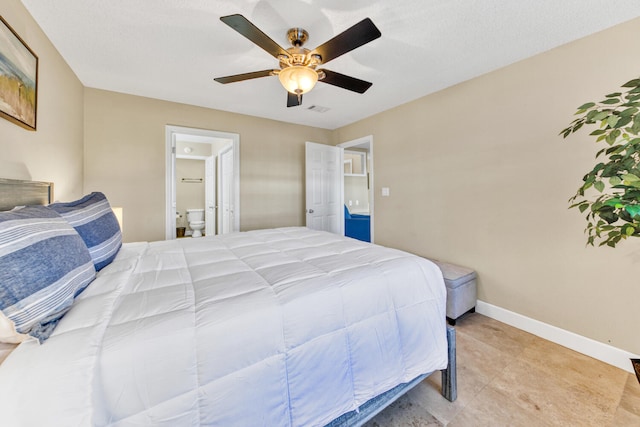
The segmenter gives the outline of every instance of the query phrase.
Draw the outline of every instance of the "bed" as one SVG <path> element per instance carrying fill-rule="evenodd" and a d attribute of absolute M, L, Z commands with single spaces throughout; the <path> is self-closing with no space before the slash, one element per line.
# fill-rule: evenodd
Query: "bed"
<path fill-rule="evenodd" d="M 0 418 L 4 425 L 107 425 L 332 426 L 361 425 L 433 371 L 443 370 L 443 394 L 450 400 L 455 400 L 455 334 L 445 323 L 445 288 L 440 271 L 432 262 L 400 251 L 302 227 L 293 227 L 245 232 L 206 238 L 124 244 L 109 263 L 101 266 L 94 278 L 78 292 L 48 338 L 40 341 L 29 334 L 0 366 Z M 0 181 L 0 206 L 29 205 L 29 200 L 2 197 L 11 181 Z M 71 215 L 61 207 L 62 215 Z"/>

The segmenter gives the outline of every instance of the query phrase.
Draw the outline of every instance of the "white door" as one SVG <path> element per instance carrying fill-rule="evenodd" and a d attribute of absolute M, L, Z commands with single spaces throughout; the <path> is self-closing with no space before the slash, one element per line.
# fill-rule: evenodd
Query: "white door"
<path fill-rule="evenodd" d="M 216 191 L 215 166 L 215 156 L 210 156 L 205 159 L 205 236 L 212 236 L 216 234 L 216 199 L 215 195 Z"/>
<path fill-rule="evenodd" d="M 311 229 L 322 230 L 338 234 L 344 234 L 343 185 L 343 148 L 315 143 L 306 142 L 306 226 Z"/>
<path fill-rule="evenodd" d="M 234 186 L 233 176 L 234 178 L 234 153 L 231 146 L 220 152 L 218 158 L 218 207 L 220 211 L 218 217 L 218 234 L 225 234 L 234 231 Z"/>

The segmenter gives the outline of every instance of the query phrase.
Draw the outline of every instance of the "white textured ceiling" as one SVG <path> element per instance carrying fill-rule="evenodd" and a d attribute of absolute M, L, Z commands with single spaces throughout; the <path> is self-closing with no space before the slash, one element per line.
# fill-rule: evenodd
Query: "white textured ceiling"
<path fill-rule="evenodd" d="M 334 129 L 623 22 L 640 16 L 640 0 L 302 0 L 21 0 L 85 86 L 206 107 L 317 127 Z M 277 68 L 276 60 L 219 20 L 220 16 L 241 13 L 280 45 L 287 48 L 286 32 L 289 27 L 302 27 L 311 34 L 305 47 L 312 49 L 365 18 L 370 17 L 382 33 L 382 37 L 330 62 L 324 68 L 372 82 L 373 86 L 363 95 L 321 83 L 305 96 L 301 107 L 286 108 L 286 93 L 275 76 L 223 85 L 213 81 L 214 77 Z M 329 111 L 320 113 L 308 110 L 313 105 L 328 107 Z"/>

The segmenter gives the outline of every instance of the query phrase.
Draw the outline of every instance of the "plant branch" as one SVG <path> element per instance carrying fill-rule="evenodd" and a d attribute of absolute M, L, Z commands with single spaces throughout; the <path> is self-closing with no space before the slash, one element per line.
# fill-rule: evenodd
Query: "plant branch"
<path fill-rule="evenodd" d="M 584 232 L 588 235 L 587 244 L 593 246 L 597 242 L 600 246 L 605 245 L 615 247 L 620 241 L 629 237 L 640 237 L 640 138 L 636 136 L 640 133 L 640 78 L 625 83 L 622 87 L 629 89 L 625 92 L 616 92 L 606 95 L 604 100 L 597 102 L 588 102 L 578 107 L 575 115 L 579 116 L 566 128 L 559 133 L 565 138 L 578 131 L 585 125 L 599 125 L 599 128 L 591 132 L 590 136 L 596 137 L 596 142 L 604 142 L 609 145 L 598 152 L 595 157 L 602 159 L 583 178 L 583 183 L 569 200 L 571 208 L 578 208 L 582 214 L 586 212 L 587 225 Z M 595 191 L 600 194 L 595 200 L 585 199 L 585 193 Z"/>

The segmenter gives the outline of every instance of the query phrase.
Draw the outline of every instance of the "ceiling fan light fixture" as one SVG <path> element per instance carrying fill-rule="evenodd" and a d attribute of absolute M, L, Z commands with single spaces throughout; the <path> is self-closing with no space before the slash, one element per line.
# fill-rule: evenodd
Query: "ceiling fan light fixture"
<path fill-rule="evenodd" d="M 288 92 L 299 95 L 306 93 L 313 89 L 318 80 L 318 73 L 313 69 L 305 66 L 297 65 L 287 67 L 281 70 L 278 75 L 280 81 L 283 86 Z"/>
<path fill-rule="evenodd" d="M 287 33 L 287 37 L 292 46 L 286 50 L 278 44 L 242 15 L 237 14 L 220 17 L 220 20 L 279 61 L 279 69 L 270 69 L 215 78 L 217 82 L 224 84 L 264 77 L 278 75 L 281 84 L 287 91 L 287 107 L 299 106 L 302 102 L 302 95 L 312 90 L 319 80 L 326 84 L 345 89 L 358 93 L 363 93 L 368 90 L 372 83 L 319 67 L 351 51 L 380 37 L 381 33 L 373 23 L 370 18 L 366 18 L 312 50 L 303 47 L 308 38 L 308 34 L 303 28 L 291 28 Z"/>

